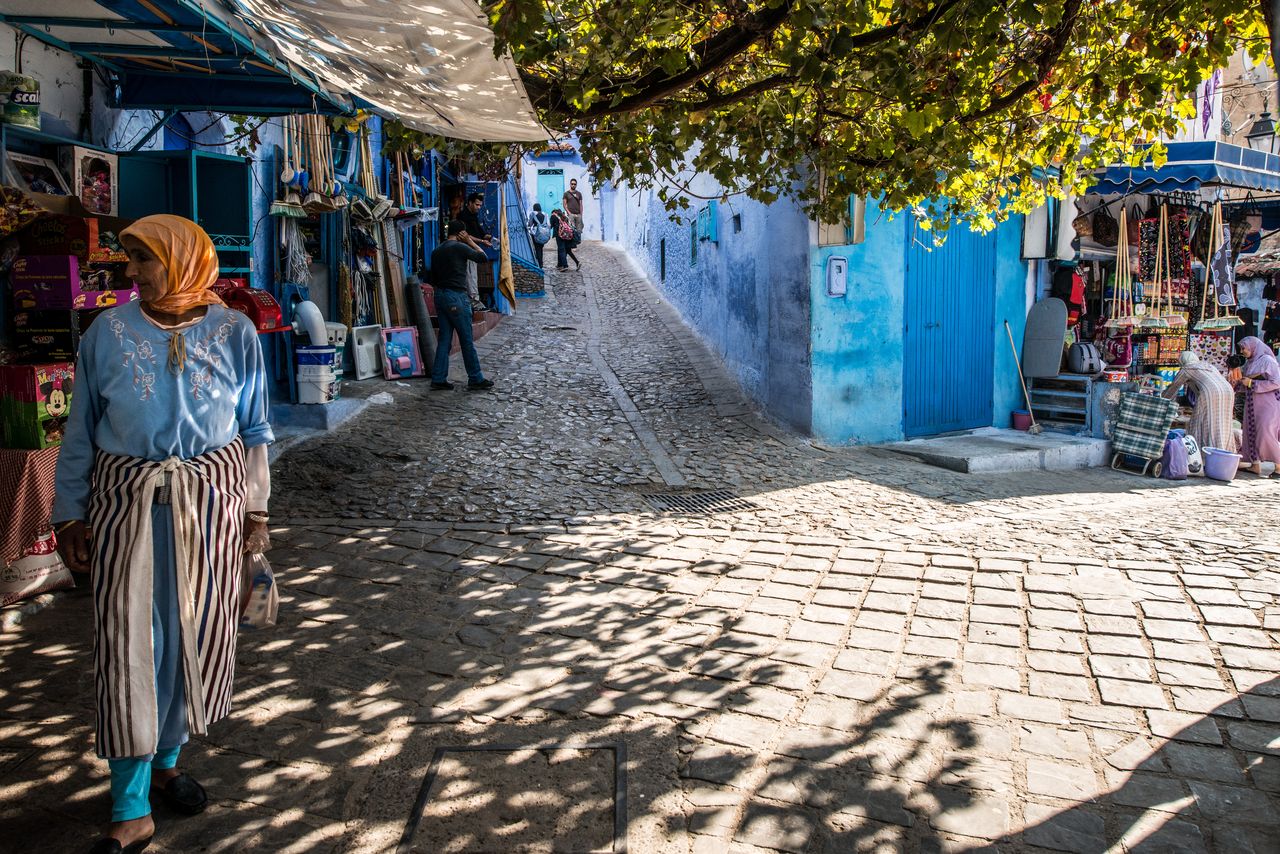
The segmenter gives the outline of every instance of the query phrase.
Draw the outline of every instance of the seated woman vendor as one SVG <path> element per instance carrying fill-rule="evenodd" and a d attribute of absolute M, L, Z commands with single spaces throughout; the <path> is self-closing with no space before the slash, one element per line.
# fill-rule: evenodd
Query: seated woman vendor
<path fill-rule="evenodd" d="M 1238 342 L 1239 353 L 1246 359 L 1244 366 L 1233 370 L 1228 377 L 1237 388 L 1245 391 L 1245 408 L 1243 424 L 1243 439 L 1240 451 L 1243 465 L 1260 475 L 1280 463 L 1280 366 L 1271 348 L 1257 337 L 1248 336 Z"/>
<path fill-rule="evenodd" d="M 1196 439 L 1200 446 L 1235 452 L 1232 424 L 1234 393 L 1232 387 L 1215 367 L 1201 360 L 1194 352 L 1184 351 L 1179 358 L 1180 370 L 1171 384 L 1163 393 L 1164 397 L 1172 399 L 1185 387 L 1194 393 L 1194 407 L 1186 432 Z"/>
<path fill-rule="evenodd" d="M 79 348 L 74 400 L 58 464 L 54 513 L 60 551 L 72 571 L 92 573 L 97 754 L 109 763 L 112 810 L 108 832 L 90 849 L 95 854 L 134 854 L 147 846 L 155 829 L 149 800 L 154 796 L 178 814 L 197 815 L 209 802 L 204 787 L 178 765 L 184 743 L 230 712 L 239 609 L 240 571 L 245 551 L 265 551 L 269 473 L 265 446 L 272 441 L 263 357 L 256 331 L 246 316 L 225 307 L 211 288 L 218 275 L 218 258 L 209 236 L 192 221 L 164 214 L 140 219 L 120 234 L 142 300 L 108 310 L 83 337 Z"/>

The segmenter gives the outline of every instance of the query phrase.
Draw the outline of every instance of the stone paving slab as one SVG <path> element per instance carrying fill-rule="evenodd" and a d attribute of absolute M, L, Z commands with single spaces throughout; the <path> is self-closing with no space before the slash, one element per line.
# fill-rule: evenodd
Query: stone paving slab
<path fill-rule="evenodd" d="M 1062 851 L 1276 851 L 1280 801 L 1280 552 L 1268 538 L 1280 522 L 1277 485 L 1256 479 L 1175 485 L 1106 470 L 958 475 L 873 449 L 822 449 L 781 432 L 736 401 L 717 362 L 610 249 L 586 247 L 583 272 L 553 276 L 548 299 L 525 304 L 480 346 L 495 395 L 430 393 L 422 383 L 376 384 L 394 397 L 338 432 L 291 449 L 276 465 L 272 560 L 282 585 L 281 624 L 241 638 L 234 714 L 188 748 L 183 763 L 209 785 L 215 804 L 198 820 L 160 814 L 154 851 L 237 850 L 379 852 L 394 850 L 437 746 L 622 741 L 628 746 L 629 850 L 637 852 Z M 79 590 L 0 634 L 0 851 L 86 849 L 108 811 L 105 767 L 92 756 L 91 613 L 87 594 Z M 547 787 L 502 767 L 453 778 L 468 793 L 526 788 L 473 813 L 445 810 L 413 840 L 422 851 L 471 850 L 508 832 L 536 849 L 595 807 L 547 806 Z M 655 513 L 642 493 L 670 486 L 588 355 L 586 296 L 594 298 L 600 358 L 690 488 L 728 487 L 758 503 L 757 511 L 691 516 Z"/>

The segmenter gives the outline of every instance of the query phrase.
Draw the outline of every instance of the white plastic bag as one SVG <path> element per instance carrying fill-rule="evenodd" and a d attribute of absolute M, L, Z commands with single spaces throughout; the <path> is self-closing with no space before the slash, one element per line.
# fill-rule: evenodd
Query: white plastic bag
<path fill-rule="evenodd" d="M 279 602 L 278 591 L 271 566 L 265 556 L 259 553 L 245 553 L 241 573 L 241 617 L 239 625 L 242 630 L 251 629 L 259 629 L 274 626 L 276 622 Z"/>

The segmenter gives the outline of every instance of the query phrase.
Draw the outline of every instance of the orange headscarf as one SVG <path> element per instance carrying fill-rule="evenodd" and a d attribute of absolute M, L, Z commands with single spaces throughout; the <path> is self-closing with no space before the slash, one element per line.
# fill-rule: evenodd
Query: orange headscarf
<path fill-rule="evenodd" d="M 208 234 L 193 221 L 176 215 L 158 214 L 139 219 L 120 233 L 120 238 L 132 237 L 144 244 L 161 262 L 167 270 L 167 292 L 150 306 L 160 311 L 177 314 L 202 305 L 224 305 L 223 300 L 210 289 L 219 276 L 219 262 L 215 248 Z"/>

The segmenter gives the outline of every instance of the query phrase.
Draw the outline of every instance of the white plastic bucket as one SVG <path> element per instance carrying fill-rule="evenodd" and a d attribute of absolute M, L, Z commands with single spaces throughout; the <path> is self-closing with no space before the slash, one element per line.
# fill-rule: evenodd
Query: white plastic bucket
<path fill-rule="evenodd" d="M 298 400 L 299 404 L 322 404 L 331 402 L 339 397 L 339 384 L 334 378 L 323 379 L 308 377 L 299 374 L 297 378 Z"/>
<path fill-rule="evenodd" d="M 326 365 L 299 365 L 297 369 L 297 376 L 315 380 L 334 379 L 336 376 L 336 371 L 332 366 Z"/>

